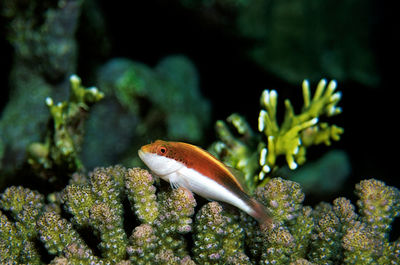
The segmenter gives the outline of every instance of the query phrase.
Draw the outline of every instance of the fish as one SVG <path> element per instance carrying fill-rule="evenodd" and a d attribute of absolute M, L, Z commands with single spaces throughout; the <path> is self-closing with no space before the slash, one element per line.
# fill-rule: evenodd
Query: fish
<path fill-rule="evenodd" d="M 214 200 L 224 202 L 232 205 L 242 210 L 257 220 L 263 229 L 268 229 L 271 225 L 273 221 L 271 215 L 265 206 L 249 195 L 244 182 L 233 169 L 229 167 L 205 150 L 197 146 L 188 143 L 157 140 L 155 142 L 142 146 L 138 151 L 138 155 L 151 172 L 170 183 L 172 188 L 182 187 L 196 194 L 209 200 Z"/>

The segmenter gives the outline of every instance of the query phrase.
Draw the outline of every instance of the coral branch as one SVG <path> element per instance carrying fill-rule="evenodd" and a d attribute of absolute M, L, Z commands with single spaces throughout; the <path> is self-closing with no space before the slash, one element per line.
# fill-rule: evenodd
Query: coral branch
<path fill-rule="evenodd" d="M 155 196 L 156 189 L 153 185 L 154 181 L 153 177 L 148 171 L 137 168 L 133 169 L 129 169 L 126 178 L 126 190 L 128 198 L 131 204 L 133 210 L 141 222 L 145 223 L 152 224 L 159 214 L 158 209 L 158 204 L 156 200 L 156 194 Z"/>
<path fill-rule="evenodd" d="M 341 108 L 337 106 L 341 98 L 341 92 L 335 92 L 336 86 L 336 81 L 328 82 L 323 78 L 319 83 L 312 98 L 309 84 L 306 79 L 302 84 L 304 104 L 300 114 L 296 114 L 290 100 L 285 99 L 285 113 L 283 121 L 279 123 L 277 118 L 278 96 L 276 90 L 264 90 L 260 98 L 261 108 L 258 118 L 258 130 L 262 135 L 255 134 L 247 124 L 243 117 L 237 114 L 233 114 L 227 118 L 227 122 L 235 129 L 234 133 L 230 131 L 227 124 L 222 121 L 217 121 L 216 130 L 220 140 L 211 145 L 210 151 L 230 166 L 238 169 L 244 173 L 248 188 L 253 192 L 257 186 L 265 185 L 269 180 L 266 176 L 281 167 L 277 162 L 278 157 L 285 156 L 287 165 L 293 170 L 306 162 L 306 149 L 313 145 L 323 144 L 330 145 L 332 140 L 339 141 L 343 128 L 320 121 L 321 117 L 330 117 L 341 113 Z"/>
<path fill-rule="evenodd" d="M 222 203 L 210 202 L 202 205 L 194 217 L 197 203 L 192 193 L 184 188 L 172 189 L 167 184 L 157 193 L 153 176 L 145 170 L 137 168 L 127 169 L 121 166 L 97 168 L 86 177 L 81 175 L 58 194 L 50 194 L 51 203 L 47 203 L 40 193 L 21 187 L 11 187 L 5 190 L 0 199 L 0 264 L 42 264 L 42 251 L 36 247 L 39 240 L 43 243 L 45 251 L 54 256 L 51 264 L 186 264 L 311 264 L 396 264 L 400 259 L 400 240 L 389 241 L 390 226 L 399 213 L 400 190 L 373 179 L 361 181 L 356 187 L 359 215 L 356 208 L 348 199 L 341 197 L 331 203 L 320 203 L 314 208 L 303 205 L 304 194 L 298 183 L 280 178 L 271 179 L 263 186 L 256 189 L 254 196 L 267 207 L 273 216 L 274 222 L 269 230 L 261 230 L 257 222 L 248 215 L 236 209 L 227 210 Z M 124 214 L 124 201 L 130 203 L 135 215 Z M 123 221 L 126 216 L 130 219 L 126 222 L 136 224 L 132 231 L 127 231 Z M 86 233 L 93 233 L 94 240 L 88 239 Z M 68 214 L 62 214 L 60 206 L 64 207 Z M 93 242 L 98 242 L 97 248 L 93 249 Z"/>
<path fill-rule="evenodd" d="M 243 252 L 244 242 L 244 232 L 232 218 L 224 213 L 222 206 L 216 202 L 212 202 L 202 207 L 196 217 L 196 224 L 195 228 L 196 234 L 194 238 L 194 247 L 193 251 L 195 255 L 196 261 L 200 264 L 227 263 L 239 258 L 240 260 L 245 261 L 243 264 L 250 264 L 249 260 Z"/>
<path fill-rule="evenodd" d="M 86 88 L 82 86 L 80 78 L 73 74 L 70 78 L 70 85 L 71 93 L 69 101 L 60 102 L 55 104 L 52 98 L 47 97 L 45 101 L 51 115 L 50 131 L 46 136 L 44 142 L 35 142 L 30 144 L 27 149 L 28 157 L 28 162 L 36 172 L 42 177 L 51 182 L 60 181 L 55 178 L 57 172 L 68 173 L 64 177 L 68 177 L 68 174 L 83 169 L 83 164 L 79 158 L 84 132 L 83 127 L 89 107 L 103 98 L 104 94 L 94 87 Z"/>
<path fill-rule="evenodd" d="M 323 143 L 330 145 L 330 139 L 339 140 L 344 130 L 336 126 L 330 126 L 326 123 L 319 123 L 320 116 L 333 116 L 341 113 L 341 108 L 336 106 L 341 98 L 341 92 L 334 93 L 336 86 L 336 81 L 331 81 L 328 85 L 326 80 L 322 79 L 319 83 L 312 99 L 310 97 L 310 88 L 307 79 L 302 83 L 304 103 L 301 114 L 296 115 L 292 106 L 289 100 L 285 100 L 286 111 L 282 124 L 278 125 L 276 114 L 277 112 L 277 94 L 275 90 L 265 90 L 261 97 L 261 104 L 263 108 L 260 112 L 259 119 L 259 131 L 265 135 L 268 140 L 266 147 L 267 152 L 266 159 L 264 159 L 262 174 L 269 173 L 269 170 L 275 168 L 276 158 L 281 155 L 285 155 L 288 165 L 290 169 L 296 169 L 298 165 L 305 163 L 305 150 L 308 146 Z M 265 165 L 269 166 L 264 169 Z"/>

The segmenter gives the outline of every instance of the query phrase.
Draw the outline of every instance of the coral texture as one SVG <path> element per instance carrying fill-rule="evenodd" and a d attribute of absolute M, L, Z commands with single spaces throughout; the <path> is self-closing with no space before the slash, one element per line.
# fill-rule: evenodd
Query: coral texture
<path fill-rule="evenodd" d="M 295 169 L 306 162 L 306 149 L 313 145 L 323 144 L 330 145 L 332 140 L 338 141 L 344 130 L 336 125 L 331 125 L 325 122 L 320 122 L 319 118 L 323 116 L 330 117 L 341 113 L 341 108 L 337 106 L 341 98 L 341 93 L 335 91 L 337 85 L 335 81 L 328 82 L 323 78 L 318 84 L 315 92 L 311 99 L 309 82 L 305 80 L 302 85 L 304 104 L 300 114 L 296 114 L 289 100 L 285 99 L 285 114 L 282 123 L 278 123 L 277 114 L 278 96 L 275 90 L 265 90 L 262 94 L 260 99 L 262 108 L 258 118 L 258 129 L 262 134 L 258 135 L 253 132 L 243 117 L 237 114 L 233 114 L 227 118 L 227 122 L 233 125 L 237 132 L 231 132 L 223 121 L 217 121 L 216 128 L 220 140 L 211 146 L 210 151 L 215 154 L 226 163 L 244 172 L 247 185 L 252 190 L 268 181 L 267 174 L 278 169 L 277 160 L 278 156 L 284 156 L 290 169 Z"/>
<path fill-rule="evenodd" d="M 303 205 L 304 195 L 298 183 L 278 178 L 271 179 L 265 186 L 256 189 L 255 197 L 269 208 L 274 218 L 274 224 L 270 230 L 262 231 L 255 220 L 244 213 L 217 202 L 204 203 L 195 213 L 196 201 L 192 193 L 183 188 L 171 189 L 164 181 L 156 185 L 156 179 L 148 171 L 138 168 L 126 169 L 120 165 L 106 168 L 97 168 L 87 176 L 74 176 L 63 191 L 48 196 L 48 201 L 39 193 L 23 187 L 10 187 L 1 194 L 0 205 L 0 264 L 26 263 L 43 264 L 45 257 L 51 256 L 50 264 L 397 264 L 400 260 L 400 239 L 390 241 L 388 235 L 392 222 L 400 213 L 400 191 L 374 179 L 361 181 L 356 187 L 358 210 L 347 198 L 339 198 L 330 203 L 321 203 L 314 208 Z"/>
<path fill-rule="evenodd" d="M 0 153 L 0 158 L 7 162 L 0 166 L 1 173 L 0 184 L 4 175 L 12 174 L 21 167 L 26 160 L 26 149 L 29 144 L 40 139 L 46 130 L 45 124 L 49 117 L 49 114 L 44 103 L 46 97 L 62 98 L 68 96 L 69 76 L 76 72 L 77 50 L 77 44 L 75 40 L 75 35 L 83 1 L 68 0 L 64 1 L 36 1 L 4 0 L 0 6 L 0 12 L 5 21 L 6 36 L 13 48 L 13 64 L 10 71 L 10 97 L 3 111 L 0 121 L 0 137 L 4 145 L 4 156 Z"/>
<path fill-rule="evenodd" d="M 49 97 L 46 98 L 45 102 L 48 107 L 51 117 L 49 132 L 43 142 L 34 142 L 28 145 L 27 151 L 28 155 L 28 162 L 39 175 L 52 183 L 57 180 L 55 176 L 63 174 L 64 176 L 83 169 L 83 165 L 79 157 L 79 155 L 82 144 L 84 132 L 84 123 L 86 119 L 89 107 L 103 98 L 104 94 L 95 87 L 86 88 L 81 85 L 81 79 L 75 75 L 71 75 L 70 80 L 71 93 L 68 101 L 61 102 L 54 104 L 53 99 Z"/>

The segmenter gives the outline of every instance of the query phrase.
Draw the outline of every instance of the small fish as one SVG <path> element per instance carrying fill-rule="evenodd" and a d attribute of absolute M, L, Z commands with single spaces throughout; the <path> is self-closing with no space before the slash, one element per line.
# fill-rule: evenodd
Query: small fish
<path fill-rule="evenodd" d="M 142 146 L 138 153 L 140 158 L 149 168 L 152 172 L 171 184 L 172 188 L 183 187 L 207 199 L 220 201 L 228 203 L 237 207 L 256 219 L 260 224 L 263 229 L 270 227 L 272 220 L 266 208 L 259 202 L 247 194 L 245 190 L 245 185 L 241 184 L 241 179 L 236 176 L 233 170 L 228 167 L 208 152 L 196 146 L 181 142 L 170 142 L 158 140 L 153 143 Z"/>

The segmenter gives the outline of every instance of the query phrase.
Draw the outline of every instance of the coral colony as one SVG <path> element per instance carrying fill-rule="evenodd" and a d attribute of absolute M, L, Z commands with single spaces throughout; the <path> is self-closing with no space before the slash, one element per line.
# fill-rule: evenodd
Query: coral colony
<path fill-rule="evenodd" d="M 77 155 L 80 150 L 82 132 L 72 120 L 81 119 L 80 112 L 104 96 L 97 89 L 81 87 L 79 77 L 74 76 L 70 78 L 72 91 L 70 101 L 55 104 L 51 98 L 46 99 L 54 126 L 50 128 L 44 142 L 31 144 L 29 162 L 33 170 L 50 182 L 55 182 L 60 168 L 71 173 L 67 185 L 58 191 L 51 193 L 46 197 L 38 192 L 21 186 L 9 186 L 0 196 L 0 264 L 131 264 L 398 264 L 400 255 L 400 239 L 389 240 L 390 225 L 400 212 L 400 190 L 375 179 L 363 180 L 354 187 L 357 198 L 356 206 L 348 199 L 341 197 L 330 203 L 322 202 L 313 207 L 303 205 L 305 195 L 299 183 L 281 178 L 271 178 L 267 174 L 277 168 L 276 157 L 284 155 L 289 168 L 294 169 L 305 162 L 306 148 L 319 143 L 329 144 L 331 140 L 338 140 L 343 130 L 337 126 L 318 122 L 321 115 L 332 116 L 341 112 L 337 104 L 340 99 L 340 92 L 335 92 L 336 82 L 320 81 L 311 100 L 308 81 L 303 82 L 304 105 L 301 113 L 296 115 L 289 101 L 285 101 L 286 113 L 282 124 L 278 124 L 276 117 L 277 95 L 276 91 L 265 91 L 261 98 L 262 109 L 259 116 L 259 129 L 261 136 L 251 130 L 244 119 L 235 113 L 226 120 L 238 130 L 239 137 L 235 137 L 224 122 L 220 121 L 216 123 L 219 140 L 210 149 L 224 161 L 242 171 L 254 197 L 268 208 L 274 219 L 272 227 L 267 230 L 261 230 L 253 218 L 239 210 L 215 201 L 198 203 L 192 193 L 183 188 L 174 189 L 144 169 L 119 166 L 99 167 L 86 174 Z"/>
<path fill-rule="evenodd" d="M 291 103 L 288 99 L 284 101 L 286 109 L 283 122 L 278 125 L 277 114 L 278 96 L 276 90 L 266 90 L 262 93 L 260 102 L 262 107 L 258 119 L 258 129 L 261 135 L 254 133 L 242 116 L 233 114 L 227 118 L 227 122 L 235 128 L 236 132 L 231 132 L 224 121 L 217 121 L 216 126 L 217 133 L 220 139 L 211 146 L 210 151 L 227 164 L 242 171 L 245 175 L 246 182 L 251 191 L 260 185 L 264 185 L 270 178 L 264 179 L 267 174 L 274 171 L 278 168 L 276 164 L 277 157 L 284 156 L 290 169 L 295 169 L 306 162 L 306 149 L 313 145 L 323 144 L 330 145 L 332 140 L 338 141 L 343 131 L 341 127 L 318 121 L 321 116 L 330 117 L 341 113 L 341 108 L 337 106 L 341 98 L 341 92 L 335 92 L 336 86 L 336 81 L 328 82 L 323 78 L 319 83 L 312 99 L 308 80 L 304 81 L 302 85 L 304 102 L 301 113 L 296 115 Z"/>
<path fill-rule="evenodd" d="M 275 219 L 275 224 L 272 230 L 262 232 L 254 219 L 242 212 L 226 210 L 219 202 L 208 202 L 195 213 L 196 199 L 184 188 L 160 190 L 155 187 L 155 179 L 148 171 L 139 168 L 127 169 L 121 166 L 105 168 L 97 168 L 87 176 L 72 179 L 62 192 L 55 194 L 59 201 L 47 202 L 42 194 L 23 187 L 8 187 L 1 196 L 0 229 L 0 244 L 1 263 L 41 264 L 41 254 L 36 246 L 38 238 L 53 259 L 51 264 L 242 264 L 397 264 L 399 257 L 400 245 L 398 241 L 389 242 L 388 235 L 391 223 L 398 214 L 400 205 L 400 190 L 373 179 L 365 180 L 356 185 L 358 212 L 348 199 L 341 197 L 330 203 L 320 203 L 313 209 L 302 204 L 305 196 L 298 183 L 274 177 L 263 187 L 256 188 L 255 197 L 269 207 Z M 123 203 L 127 199 L 130 206 L 127 210 L 134 213 L 136 227 L 131 231 L 126 231 L 123 224 L 125 216 Z M 81 230 L 88 230 L 99 240 L 97 256 L 80 234 Z M 61 207 L 70 214 L 70 218 L 63 217 Z"/>

